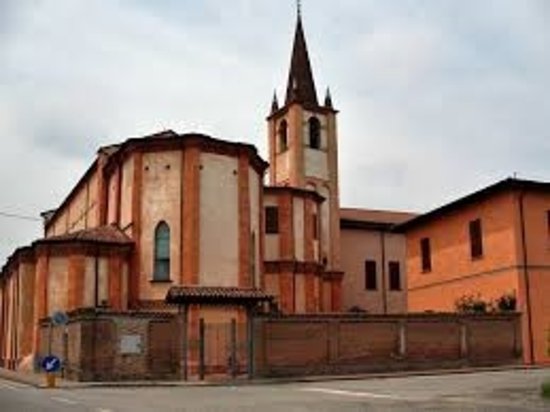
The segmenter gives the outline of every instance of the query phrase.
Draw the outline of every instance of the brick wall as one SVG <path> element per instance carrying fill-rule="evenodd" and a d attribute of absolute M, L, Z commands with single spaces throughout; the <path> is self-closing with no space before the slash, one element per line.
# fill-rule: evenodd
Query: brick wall
<path fill-rule="evenodd" d="M 275 376 L 332 373 L 345 373 L 456 367 L 465 366 L 515 364 L 521 362 L 521 333 L 520 316 L 516 314 L 503 315 L 465 316 L 450 314 L 423 314 L 415 315 L 377 316 L 369 315 L 347 316 L 290 316 L 257 318 L 255 322 L 255 370 L 257 376 Z"/>
<path fill-rule="evenodd" d="M 179 379 L 180 354 L 178 348 L 180 325 L 173 314 L 165 313 L 114 313 L 89 310 L 70 313 L 70 321 L 67 327 L 50 327 L 47 319 L 41 323 L 41 344 L 38 360 L 51 353 L 65 360 L 65 376 L 69 379 L 84 381 L 105 381 L 159 379 Z M 138 342 L 136 353 L 123 353 L 123 340 Z"/>

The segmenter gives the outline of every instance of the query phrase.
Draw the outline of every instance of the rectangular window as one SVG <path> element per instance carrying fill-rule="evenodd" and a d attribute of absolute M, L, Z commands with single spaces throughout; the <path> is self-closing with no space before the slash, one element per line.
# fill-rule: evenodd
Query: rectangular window
<path fill-rule="evenodd" d="M 389 261 L 389 289 L 392 291 L 398 291 L 402 290 L 401 281 L 400 267 L 400 263 L 398 262 L 391 261 L 390 263 Z"/>
<path fill-rule="evenodd" d="M 425 272 L 430 272 L 432 268 L 431 258 L 431 254 L 430 239 L 428 238 L 423 238 L 421 241 L 421 251 L 422 267 L 422 271 Z"/>
<path fill-rule="evenodd" d="M 549 238 L 550 236 L 550 210 L 548 210 L 547 213 L 547 231 Z"/>
<path fill-rule="evenodd" d="M 275 234 L 279 233 L 279 224 L 278 207 L 273 206 L 269 206 L 265 208 L 265 218 L 266 234 Z"/>
<path fill-rule="evenodd" d="M 313 215 L 313 237 L 314 240 L 318 240 L 318 231 L 319 227 L 318 216 L 315 212 Z"/>
<path fill-rule="evenodd" d="M 365 262 L 365 289 L 368 290 L 377 290 L 377 274 L 376 261 L 368 260 L 366 261 Z"/>
<path fill-rule="evenodd" d="M 471 250 L 471 255 L 472 259 L 480 258 L 483 254 L 482 232 L 481 219 L 476 219 L 478 220 L 471 221 L 469 225 L 470 242 Z"/>

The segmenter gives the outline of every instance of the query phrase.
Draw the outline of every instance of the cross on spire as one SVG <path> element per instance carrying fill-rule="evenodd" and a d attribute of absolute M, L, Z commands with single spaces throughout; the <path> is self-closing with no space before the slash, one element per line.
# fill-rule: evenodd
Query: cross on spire
<path fill-rule="evenodd" d="M 302 12 L 302 4 L 301 0 L 297 0 L 296 2 L 297 10 L 297 14 L 298 18 L 301 18 Z"/>

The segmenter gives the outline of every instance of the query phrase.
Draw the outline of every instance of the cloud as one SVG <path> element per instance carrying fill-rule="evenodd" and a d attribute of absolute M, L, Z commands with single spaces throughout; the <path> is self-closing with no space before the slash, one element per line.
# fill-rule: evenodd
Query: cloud
<path fill-rule="evenodd" d="M 194 1 L 98 0 L 14 0 L 0 3 L 0 190 L 8 195 L 0 198 L 0 210 L 34 214 L 59 204 L 88 166 L 98 146 L 168 128 L 183 131 L 201 131 L 223 138 L 254 143 L 266 156 L 265 118 L 274 86 L 282 94 L 287 73 L 294 25 L 294 3 L 251 0 L 216 0 Z M 550 58 L 550 9 L 546 0 L 427 1 L 342 0 L 336 8 L 331 0 L 304 1 L 304 23 L 319 92 L 330 85 L 339 116 L 341 203 L 346 206 L 401 209 L 424 211 L 518 171 L 520 177 L 549 178 L 550 130 L 547 126 Z M 0 218 L 0 261 L 16 247 L 40 235 L 41 225 Z"/>

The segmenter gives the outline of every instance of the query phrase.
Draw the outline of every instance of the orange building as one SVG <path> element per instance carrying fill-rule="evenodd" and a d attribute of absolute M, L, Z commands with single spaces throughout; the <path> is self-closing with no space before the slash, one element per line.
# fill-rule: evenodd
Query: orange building
<path fill-rule="evenodd" d="M 412 312 L 427 311 L 454 311 L 459 299 L 469 295 L 489 303 L 511 293 L 516 296 L 518 309 L 522 314 L 524 359 L 526 363 L 550 364 L 550 183 L 511 179 L 507 179 L 409 221 L 397 228 L 406 232 L 407 244 L 408 310 Z"/>

